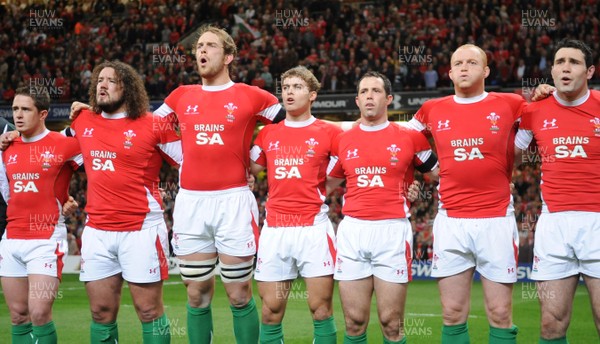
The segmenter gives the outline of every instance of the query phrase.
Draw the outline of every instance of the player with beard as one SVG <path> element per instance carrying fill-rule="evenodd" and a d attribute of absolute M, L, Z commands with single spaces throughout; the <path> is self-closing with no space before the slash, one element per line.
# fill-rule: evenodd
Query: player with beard
<path fill-rule="evenodd" d="M 237 343 L 257 343 L 259 335 L 259 319 L 251 287 L 253 272 L 253 258 L 256 252 L 258 210 L 255 197 L 247 185 L 247 175 L 250 164 L 249 153 L 252 136 L 258 119 L 265 123 L 276 122 L 286 117 L 277 98 L 266 91 L 253 86 L 232 82 L 230 77 L 237 52 L 237 48 L 231 36 L 223 30 L 212 26 L 204 26 L 199 29 L 194 49 L 202 84 L 181 86 L 172 92 L 155 112 L 178 123 L 181 133 L 184 157 L 180 172 L 180 187 L 174 211 L 173 248 L 180 261 L 179 265 L 183 281 L 187 288 L 188 332 L 190 343 L 211 343 L 213 333 L 211 302 L 214 291 L 214 271 L 219 261 L 221 278 L 229 299 L 233 316 L 234 331 Z"/>
<path fill-rule="evenodd" d="M 170 343 L 170 332 L 162 301 L 162 283 L 168 276 L 168 254 L 167 229 L 163 218 L 162 201 L 159 191 L 159 172 L 163 158 L 173 165 L 181 161 L 181 143 L 172 125 L 162 118 L 147 112 L 149 101 L 142 79 L 134 69 L 125 63 L 115 61 L 103 63 L 95 67 L 89 92 L 91 108 L 80 113 L 66 133 L 77 138 L 82 150 L 87 177 L 87 209 L 88 219 L 82 238 L 81 281 L 85 282 L 92 315 L 91 334 L 91 343 L 118 342 L 117 318 L 123 281 L 127 281 L 136 311 L 141 322 L 144 343 Z"/>
<path fill-rule="evenodd" d="M 211 303 L 214 290 L 214 273 L 218 261 L 220 266 L 221 276 L 232 310 L 235 336 L 238 343 L 257 343 L 259 335 L 259 319 L 251 287 L 254 257 L 258 235 L 258 209 L 255 198 L 248 186 L 249 153 L 252 136 L 257 122 L 276 123 L 284 119 L 286 115 L 276 97 L 263 89 L 231 81 L 237 49 L 232 37 L 226 31 L 210 25 L 199 27 L 194 48 L 198 69 L 202 79 L 202 85 L 188 85 L 179 87 L 169 95 L 155 113 L 171 123 L 178 124 L 180 130 L 184 154 L 180 175 L 180 186 L 174 211 L 173 243 L 174 253 L 179 257 L 179 266 L 188 296 L 187 313 L 188 335 L 190 343 L 208 343 L 212 341 L 213 329 Z M 72 118 L 88 105 L 74 102 L 71 113 Z"/>

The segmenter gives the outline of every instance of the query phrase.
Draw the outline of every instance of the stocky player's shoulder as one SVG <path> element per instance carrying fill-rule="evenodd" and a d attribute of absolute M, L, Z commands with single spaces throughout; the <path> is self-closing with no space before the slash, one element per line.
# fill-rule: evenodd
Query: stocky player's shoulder
<path fill-rule="evenodd" d="M 85 122 L 93 118 L 94 115 L 96 115 L 94 112 L 88 109 L 85 109 L 81 110 L 78 116 L 72 121 L 71 126 L 71 127 L 75 128 L 77 124 Z"/>
<path fill-rule="evenodd" d="M 317 126 L 318 128 L 326 131 L 335 137 L 336 136 L 343 132 L 343 131 L 340 127 L 335 125 L 331 123 L 329 123 L 319 119 L 317 119 L 314 123 L 313 125 Z"/>
<path fill-rule="evenodd" d="M 190 85 L 182 85 L 177 87 L 173 92 L 183 92 L 200 90 L 202 89 L 202 85 L 198 84 L 192 84 Z"/>
<path fill-rule="evenodd" d="M 427 110 L 440 104 L 442 104 L 453 101 L 453 95 L 449 95 L 442 97 L 438 98 L 430 99 L 424 102 L 419 111 L 423 110 Z"/>
<path fill-rule="evenodd" d="M 515 93 L 501 92 L 489 92 L 488 95 L 490 97 L 508 100 L 513 101 L 523 102 L 526 100 L 520 95 Z"/>
<path fill-rule="evenodd" d="M 590 98 L 592 98 L 598 102 L 600 102 L 600 90 L 596 90 L 592 89 L 590 91 Z"/>
<path fill-rule="evenodd" d="M 189 92 L 197 92 L 202 91 L 202 85 L 197 84 L 194 84 L 190 85 L 182 85 L 178 87 L 169 94 L 165 100 L 169 100 L 170 101 L 178 99 L 183 95 Z"/>
<path fill-rule="evenodd" d="M 250 90 L 250 92 L 268 92 L 256 86 L 250 85 L 243 83 L 239 82 L 235 82 L 233 86 L 234 88 L 242 90 Z"/>
<path fill-rule="evenodd" d="M 274 95 L 267 91 L 256 86 L 250 85 L 243 83 L 235 83 L 232 88 L 233 89 L 241 92 L 241 94 L 248 96 L 248 99 L 256 100 L 254 97 L 259 97 L 259 99 L 266 99 L 264 98 L 270 99 L 274 102 L 278 102 L 278 99 Z"/>

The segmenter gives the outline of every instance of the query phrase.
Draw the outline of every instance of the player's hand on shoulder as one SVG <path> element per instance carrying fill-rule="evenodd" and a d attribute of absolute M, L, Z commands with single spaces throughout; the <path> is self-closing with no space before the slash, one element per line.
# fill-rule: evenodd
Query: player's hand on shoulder
<path fill-rule="evenodd" d="M 19 137 L 19 133 L 15 130 L 16 131 L 10 131 L 0 135 L 0 150 L 4 151 L 5 150 L 9 147 L 13 140 Z"/>
<path fill-rule="evenodd" d="M 247 178 L 247 182 L 250 189 L 250 190 L 254 190 L 255 180 L 256 180 L 253 174 L 249 173 L 248 172 Z"/>
<path fill-rule="evenodd" d="M 87 104 L 80 102 L 76 101 L 72 103 L 71 107 L 70 116 L 70 120 L 74 120 L 79 114 L 82 110 L 86 109 L 90 109 L 91 107 Z"/>
<path fill-rule="evenodd" d="M 556 88 L 548 84 L 541 84 L 537 86 L 531 99 L 533 101 L 539 101 L 544 99 L 550 96 L 556 89 Z"/>
<path fill-rule="evenodd" d="M 68 216 L 72 214 L 77 210 L 79 205 L 78 204 L 71 195 L 68 199 L 63 206 L 62 211 L 62 215 L 64 216 Z"/>
<path fill-rule="evenodd" d="M 411 203 L 418 199 L 419 193 L 420 185 L 419 181 L 416 180 L 409 186 L 408 191 L 407 198 Z"/>

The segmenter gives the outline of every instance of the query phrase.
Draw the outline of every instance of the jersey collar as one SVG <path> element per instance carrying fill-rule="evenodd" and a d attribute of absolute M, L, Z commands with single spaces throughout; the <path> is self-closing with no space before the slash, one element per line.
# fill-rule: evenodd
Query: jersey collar
<path fill-rule="evenodd" d="M 127 116 L 126 112 L 122 112 L 113 114 L 108 114 L 103 111 L 101 114 L 102 117 L 106 119 L 122 119 L 127 117 Z"/>
<path fill-rule="evenodd" d="M 387 121 L 383 123 L 375 126 L 368 126 L 361 123 L 359 125 L 360 129 L 364 131 L 371 132 L 382 130 L 388 127 L 390 123 L 391 122 Z"/>
<path fill-rule="evenodd" d="M 589 98 L 591 93 L 589 89 L 588 89 L 585 95 L 573 101 L 567 101 L 562 99 L 558 96 L 557 92 L 553 92 L 553 95 L 557 102 L 563 106 L 572 107 L 581 105 L 586 102 Z"/>
<path fill-rule="evenodd" d="M 50 133 L 51 132 L 47 129 L 46 129 L 41 133 L 32 137 L 26 138 L 22 136 L 21 137 L 22 142 L 31 143 L 29 142 L 34 142 L 38 141 L 42 139 Z"/>
<path fill-rule="evenodd" d="M 303 121 L 290 121 L 286 119 L 284 120 L 285 124 L 286 127 L 299 128 L 306 127 L 310 125 L 316 121 L 316 117 L 312 116 L 308 119 Z"/>
<path fill-rule="evenodd" d="M 212 86 L 202 85 L 202 89 L 205 91 L 213 92 L 222 91 L 227 89 L 231 87 L 235 84 L 234 82 L 230 80 L 228 83 L 222 85 Z"/>
<path fill-rule="evenodd" d="M 453 97 L 454 101 L 459 104 L 469 104 L 476 103 L 481 101 L 487 97 L 488 93 L 484 91 L 481 95 L 476 96 L 467 98 L 459 97 L 455 95 Z"/>

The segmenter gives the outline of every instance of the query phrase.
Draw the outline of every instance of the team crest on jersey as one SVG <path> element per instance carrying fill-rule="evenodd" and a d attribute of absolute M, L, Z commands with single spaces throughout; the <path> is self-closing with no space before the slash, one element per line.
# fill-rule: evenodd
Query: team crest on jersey
<path fill-rule="evenodd" d="M 133 130 L 132 131 L 131 129 L 125 132 L 124 131 L 125 140 L 124 144 L 124 148 L 129 149 L 133 146 L 133 144 L 132 140 L 136 135 Z"/>
<path fill-rule="evenodd" d="M 308 146 L 308 149 L 306 155 L 310 157 L 313 157 L 315 154 L 314 147 L 320 143 L 313 138 L 309 138 L 311 139 L 305 141 L 305 142 Z"/>
<path fill-rule="evenodd" d="M 354 148 L 356 149 L 348 150 L 347 149 L 347 153 L 346 160 L 349 160 L 359 158 L 358 152 L 358 148 Z"/>
<path fill-rule="evenodd" d="M 600 118 L 596 117 L 592 120 L 589 121 L 594 125 L 594 135 L 598 137 L 600 137 Z"/>
<path fill-rule="evenodd" d="M 40 155 L 42 163 L 42 168 L 45 172 L 46 171 L 51 167 L 51 161 L 54 156 L 55 155 L 48 151 L 46 151 Z"/>
<path fill-rule="evenodd" d="M 280 141 L 276 141 L 274 142 L 269 142 L 269 146 L 267 151 L 279 150 L 279 145 Z"/>
<path fill-rule="evenodd" d="M 16 164 L 17 162 L 17 154 L 13 154 L 15 155 L 10 155 L 7 163 L 5 164 L 7 165 Z"/>
<path fill-rule="evenodd" d="M 223 107 L 227 110 L 228 114 L 226 117 L 227 121 L 232 123 L 235 119 L 235 117 L 233 113 L 238 107 L 233 104 L 231 102 L 226 105 Z"/>
<path fill-rule="evenodd" d="M 93 134 L 94 128 L 84 128 L 84 131 L 82 137 L 93 137 Z"/>
<path fill-rule="evenodd" d="M 444 121 L 440 120 L 439 121 L 438 120 L 437 131 L 442 131 L 449 130 L 451 129 L 450 124 L 450 119 L 449 121 L 448 119 Z"/>
<path fill-rule="evenodd" d="M 397 155 L 400 150 L 402 150 L 395 144 L 390 145 L 392 146 L 387 147 L 387 149 L 390 153 L 391 154 L 390 161 L 391 165 L 395 166 L 399 160 L 398 161 Z"/>
<path fill-rule="evenodd" d="M 498 116 L 495 112 L 491 112 L 486 118 L 490 120 L 491 124 L 490 130 L 494 133 L 494 134 L 498 132 L 500 128 L 498 127 L 497 123 L 500 116 Z"/>
<path fill-rule="evenodd" d="M 199 114 L 198 109 L 199 106 L 197 105 L 187 105 L 186 110 L 184 113 L 184 115 L 192 115 Z"/>
<path fill-rule="evenodd" d="M 544 119 L 543 121 L 543 125 L 541 129 L 542 130 L 544 130 L 557 129 L 558 127 L 556 123 L 558 121 L 554 118 L 550 119 L 552 120 Z"/>

